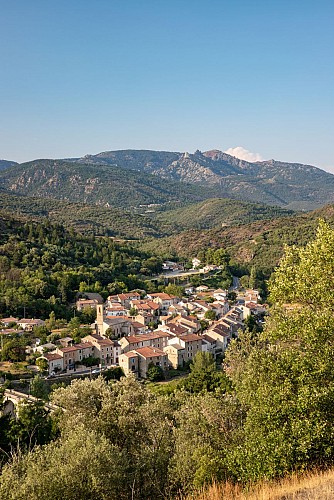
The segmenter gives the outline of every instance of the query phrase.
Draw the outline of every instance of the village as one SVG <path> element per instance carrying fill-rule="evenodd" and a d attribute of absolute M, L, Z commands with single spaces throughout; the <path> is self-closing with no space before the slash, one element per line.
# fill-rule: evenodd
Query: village
<path fill-rule="evenodd" d="M 71 335 L 53 336 L 51 340 L 44 343 L 36 336 L 26 348 L 26 356 L 34 354 L 37 367 L 49 378 L 56 378 L 73 374 L 96 374 L 110 368 L 120 367 L 125 375 L 133 374 L 138 378 L 146 380 L 150 366 L 158 367 L 163 377 L 175 371 L 187 368 L 198 352 L 210 352 L 217 362 L 223 360 L 224 354 L 232 338 L 236 338 L 240 330 L 244 330 L 250 317 L 261 323 L 268 307 L 262 303 L 258 290 L 248 289 L 238 292 L 221 289 L 211 289 L 206 285 L 184 287 L 184 294 L 180 297 L 163 292 L 147 293 L 143 290 L 136 290 L 109 296 L 105 302 L 100 294 L 87 292 L 76 301 L 75 307 L 78 312 L 90 310 L 96 313 L 96 321 L 85 328 L 85 334 L 77 343 Z M 10 317 L 1 319 L 1 339 L 16 334 L 31 332 L 32 337 L 36 327 L 44 326 L 46 322 L 40 319 L 23 319 Z"/>

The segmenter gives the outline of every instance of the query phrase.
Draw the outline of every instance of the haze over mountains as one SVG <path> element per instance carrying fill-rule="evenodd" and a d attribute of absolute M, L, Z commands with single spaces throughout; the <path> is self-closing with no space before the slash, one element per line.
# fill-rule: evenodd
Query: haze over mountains
<path fill-rule="evenodd" d="M 7 192 L 40 197 L 52 197 L 70 201 L 122 207 L 138 207 L 139 205 L 185 203 L 196 202 L 209 198 L 221 197 L 277 205 L 285 208 L 310 210 L 334 201 L 334 175 L 312 166 L 293 163 L 278 162 L 274 160 L 250 163 L 217 150 L 203 152 L 197 151 L 193 154 L 176 152 L 137 150 L 122 150 L 99 153 L 78 158 L 59 160 L 40 159 L 28 163 L 0 166 L 0 187 Z"/>

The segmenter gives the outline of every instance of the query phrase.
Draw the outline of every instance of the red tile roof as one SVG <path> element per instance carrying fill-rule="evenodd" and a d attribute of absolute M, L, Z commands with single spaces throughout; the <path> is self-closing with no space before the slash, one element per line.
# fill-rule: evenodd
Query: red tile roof
<path fill-rule="evenodd" d="M 146 358 L 153 357 L 155 357 L 166 356 L 165 352 L 157 348 L 151 347 L 147 346 L 149 347 L 144 347 L 136 349 L 136 352 L 140 355 Z"/>

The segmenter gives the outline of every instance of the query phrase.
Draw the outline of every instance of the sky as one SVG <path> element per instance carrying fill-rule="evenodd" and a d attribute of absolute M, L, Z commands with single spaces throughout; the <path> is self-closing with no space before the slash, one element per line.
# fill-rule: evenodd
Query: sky
<path fill-rule="evenodd" d="M 21 162 L 39 158 L 55 158 L 76 157 L 116 149 L 151 149 L 188 152 L 199 150 L 219 149 L 252 159 L 272 159 L 310 164 L 334 172 L 333 138 L 334 82 L 334 1 L 327 0 L 122 0 L 0 0 L 0 158 Z"/>

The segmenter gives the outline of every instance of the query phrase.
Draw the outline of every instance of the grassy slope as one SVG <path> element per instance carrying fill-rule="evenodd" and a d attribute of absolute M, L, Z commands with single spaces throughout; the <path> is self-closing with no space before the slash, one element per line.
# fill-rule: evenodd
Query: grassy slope
<path fill-rule="evenodd" d="M 188 500 L 270 500 L 332 500 L 334 497 L 334 469 L 323 472 L 317 472 L 305 474 L 301 476 L 294 476 L 274 482 L 262 483 L 253 487 L 247 492 L 243 491 L 239 485 L 233 485 L 229 483 L 214 485 L 197 494 L 192 495 Z"/>

